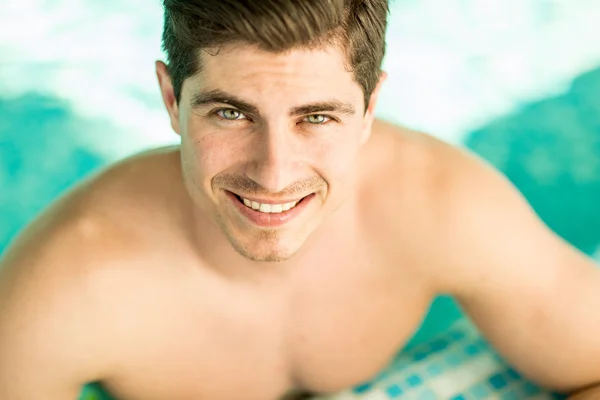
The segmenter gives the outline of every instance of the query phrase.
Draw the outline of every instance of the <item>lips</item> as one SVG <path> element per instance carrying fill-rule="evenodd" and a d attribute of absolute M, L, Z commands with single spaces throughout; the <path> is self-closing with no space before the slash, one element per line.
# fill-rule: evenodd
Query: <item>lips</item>
<path fill-rule="evenodd" d="M 266 213 L 279 213 L 287 211 L 295 207 L 302 199 L 290 202 L 282 203 L 270 203 L 254 201 L 243 197 L 237 196 L 240 201 L 247 207 L 259 212 Z"/>
<path fill-rule="evenodd" d="M 290 207 L 291 203 L 260 203 L 249 199 L 245 199 L 231 192 L 226 191 L 227 197 L 232 201 L 239 212 L 249 220 L 257 225 L 265 227 L 275 227 L 283 225 L 298 217 L 313 199 L 315 195 L 314 193 L 303 198 Z M 290 208 L 284 210 L 285 204 Z M 250 206 L 246 205 L 250 202 Z"/>

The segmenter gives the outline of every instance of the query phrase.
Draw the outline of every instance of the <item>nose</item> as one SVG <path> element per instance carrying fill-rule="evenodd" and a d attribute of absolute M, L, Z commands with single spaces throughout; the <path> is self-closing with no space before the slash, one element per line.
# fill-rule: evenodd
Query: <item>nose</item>
<path fill-rule="evenodd" d="M 260 185 L 271 193 L 279 193 L 297 180 L 299 171 L 298 164 L 299 149 L 297 140 L 290 131 L 284 128 L 265 128 L 259 132 L 256 132 L 256 137 L 254 145 L 254 155 L 251 163 L 247 171 L 248 177 Z"/>

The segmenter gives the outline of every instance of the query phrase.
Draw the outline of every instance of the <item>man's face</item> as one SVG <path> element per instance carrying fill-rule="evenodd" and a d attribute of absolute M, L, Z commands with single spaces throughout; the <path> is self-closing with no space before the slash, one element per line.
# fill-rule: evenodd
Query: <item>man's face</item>
<path fill-rule="evenodd" d="M 295 50 L 282 54 L 269 53 L 248 45 L 227 45 L 215 55 L 202 54 L 202 72 L 184 82 L 180 104 L 170 111 L 174 128 L 182 136 L 181 153 L 185 183 L 195 204 L 216 223 L 236 251 L 248 259 L 259 261 L 283 261 L 295 254 L 313 231 L 352 194 L 358 150 L 370 134 L 375 94 L 366 116 L 362 89 L 345 68 L 343 54 L 337 47 L 324 50 Z"/>

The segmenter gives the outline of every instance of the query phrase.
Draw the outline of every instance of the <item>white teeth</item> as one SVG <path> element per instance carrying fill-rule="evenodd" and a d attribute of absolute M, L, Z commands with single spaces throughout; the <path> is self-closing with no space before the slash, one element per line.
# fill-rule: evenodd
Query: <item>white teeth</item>
<path fill-rule="evenodd" d="M 291 209 L 296 206 L 298 202 L 294 202 L 282 204 L 263 204 L 243 198 L 242 198 L 244 205 L 257 211 L 264 213 L 280 213 Z"/>

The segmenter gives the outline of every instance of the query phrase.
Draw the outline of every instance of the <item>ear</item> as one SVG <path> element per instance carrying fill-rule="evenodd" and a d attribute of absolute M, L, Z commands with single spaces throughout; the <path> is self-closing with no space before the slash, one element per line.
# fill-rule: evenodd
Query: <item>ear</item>
<path fill-rule="evenodd" d="M 166 64 L 161 61 L 156 61 L 155 65 L 157 77 L 163 100 L 169 115 L 172 128 L 177 134 L 181 134 L 180 129 L 179 114 L 180 114 L 171 79 Z"/>
<path fill-rule="evenodd" d="M 372 127 L 375 117 L 375 110 L 380 90 L 388 75 L 385 71 L 382 71 L 378 82 L 375 88 L 370 97 L 369 103 L 367 106 L 366 112 L 363 121 L 363 133 L 361 139 L 361 145 L 365 143 L 369 139 L 371 132 Z"/>

